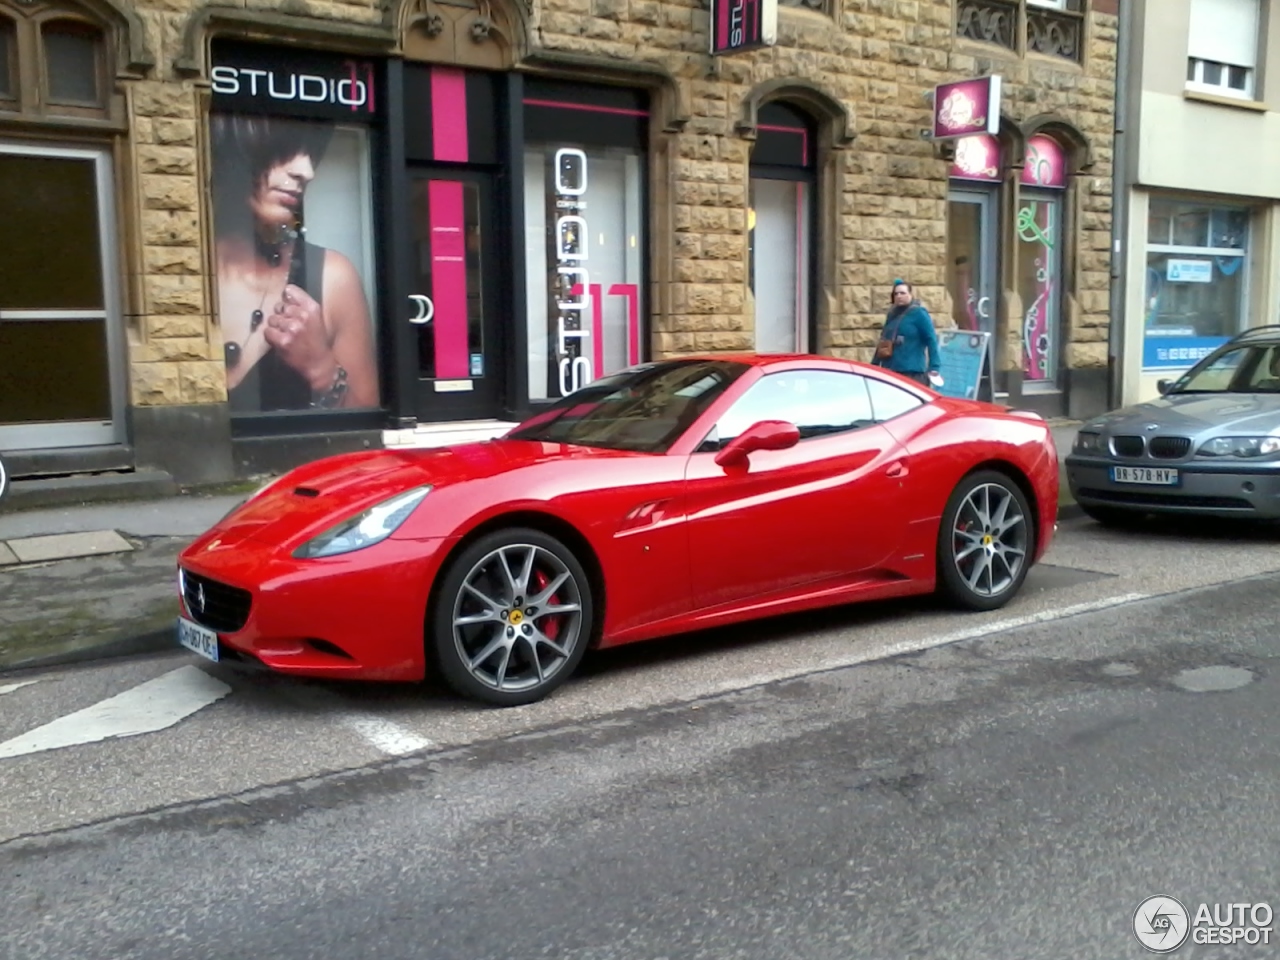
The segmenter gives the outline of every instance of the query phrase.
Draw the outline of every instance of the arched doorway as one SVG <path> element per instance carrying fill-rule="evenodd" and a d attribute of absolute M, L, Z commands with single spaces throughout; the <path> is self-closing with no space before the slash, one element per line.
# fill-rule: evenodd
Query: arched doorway
<path fill-rule="evenodd" d="M 778 101 L 762 104 L 757 111 L 756 139 L 751 152 L 748 189 L 749 283 L 754 303 L 755 351 L 766 353 L 810 352 L 815 342 L 816 243 L 815 238 L 817 180 L 817 124 L 808 113 L 786 102 Z"/>

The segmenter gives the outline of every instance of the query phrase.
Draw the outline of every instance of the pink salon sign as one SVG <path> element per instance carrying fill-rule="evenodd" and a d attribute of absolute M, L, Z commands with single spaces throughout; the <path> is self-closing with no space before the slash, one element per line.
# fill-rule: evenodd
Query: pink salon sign
<path fill-rule="evenodd" d="M 1060 144 L 1049 136 L 1039 134 L 1028 139 L 1021 181 L 1022 185 L 1050 188 L 1065 188 L 1067 181 L 1067 169 L 1065 152 Z"/>
<path fill-rule="evenodd" d="M 1002 82 L 1000 75 L 986 77 L 937 85 L 934 92 L 933 139 L 953 139 L 981 133 L 996 134 L 999 129 Z"/>
<path fill-rule="evenodd" d="M 996 138 L 988 134 L 980 134 L 961 138 L 955 142 L 955 157 L 949 174 L 953 179 L 972 180 L 987 182 L 998 182 L 1000 178 L 1000 144 Z"/>

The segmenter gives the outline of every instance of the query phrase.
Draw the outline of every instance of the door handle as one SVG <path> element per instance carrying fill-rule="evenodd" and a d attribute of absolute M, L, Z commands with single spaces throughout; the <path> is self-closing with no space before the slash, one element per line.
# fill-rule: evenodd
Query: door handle
<path fill-rule="evenodd" d="M 896 461 L 889 466 L 886 471 L 887 476 L 891 478 L 900 478 L 906 476 L 909 471 L 904 462 L 900 461 Z"/>

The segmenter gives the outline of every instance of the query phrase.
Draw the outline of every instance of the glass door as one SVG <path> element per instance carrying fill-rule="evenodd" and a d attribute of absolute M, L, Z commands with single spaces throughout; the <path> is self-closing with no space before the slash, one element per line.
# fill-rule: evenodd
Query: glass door
<path fill-rule="evenodd" d="M 988 343 L 988 377 L 994 369 L 995 347 L 995 306 L 997 279 L 996 222 L 996 198 L 994 190 L 952 188 L 948 196 L 947 282 L 952 304 L 952 319 L 959 329 L 991 333 Z"/>
<path fill-rule="evenodd" d="M 409 323 L 416 329 L 417 418 L 424 422 L 497 417 L 502 403 L 501 385 L 505 376 L 498 293 L 501 289 L 494 247 L 497 238 L 492 215 L 492 185 L 488 174 L 466 171 L 416 172 L 411 187 L 413 238 Z"/>
<path fill-rule="evenodd" d="M 808 352 L 808 343 L 811 263 L 808 239 L 810 234 L 808 184 L 802 181 L 753 177 L 750 181 L 749 219 L 751 287 L 755 303 L 755 351 L 759 353 Z"/>
<path fill-rule="evenodd" d="M 0 449 L 12 450 L 123 443 L 124 353 L 120 327 L 110 158 L 105 152 L 0 144 L 0 221 L 6 232 L 0 243 Z"/>

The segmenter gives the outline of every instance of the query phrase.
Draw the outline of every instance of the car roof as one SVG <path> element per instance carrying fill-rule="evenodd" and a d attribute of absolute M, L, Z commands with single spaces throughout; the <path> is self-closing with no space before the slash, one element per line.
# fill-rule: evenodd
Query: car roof
<path fill-rule="evenodd" d="M 678 356 L 669 359 L 673 360 L 698 362 L 709 361 L 732 362 L 754 367 L 764 367 L 803 362 L 834 366 L 867 366 L 857 361 L 833 356 L 797 353 L 744 353 L 708 353 Z"/>
<path fill-rule="evenodd" d="M 1254 343 L 1271 344 L 1280 343 L 1280 324 L 1253 327 L 1241 332 L 1229 340 L 1228 345 Z"/>

